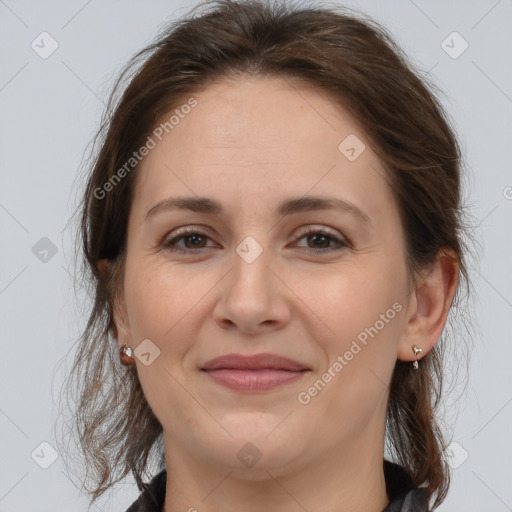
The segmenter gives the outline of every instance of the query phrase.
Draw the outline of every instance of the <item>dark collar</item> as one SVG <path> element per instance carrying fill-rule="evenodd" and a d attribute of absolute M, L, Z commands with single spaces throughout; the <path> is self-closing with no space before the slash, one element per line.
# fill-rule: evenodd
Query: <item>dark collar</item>
<path fill-rule="evenodd" d="M 384 460 L 384 471 L 387 493 L 390 498 L 391 502 L 382 512 L 429 512 L 428 505 L 428 495 L 425 489 L 413 487 L 412 480 L 404 469 L 397 464 Z"/>
<path fill-rule="evenodd" d="M 428 502 L 426 490 L 422 488 L 413 488 L 411 479 L 401 466 L 391 462 L 384 460 L 384 470 L 387 492 L 392 502 L 381 512 L 428 512 Z M 144 489 L 135 502 L 130 506 L 126 512 L 162 512 L 164 504 L 165 498 L 167 474 L 165 469 L 152 478 L 149 484 L 144 484 Z"/>

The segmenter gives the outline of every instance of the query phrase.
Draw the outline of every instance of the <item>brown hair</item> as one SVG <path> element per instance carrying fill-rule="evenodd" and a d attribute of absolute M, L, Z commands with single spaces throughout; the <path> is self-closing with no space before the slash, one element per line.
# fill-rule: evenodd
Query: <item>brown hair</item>
<path fill-rule="evenodd" d="M 384 164 L 402 220 L 407 250 L 407 263 L 412 283 L 418 272 L 429 268 L 444 249 L 452 249 L 459 263 L 459 284 L 454 301 L 459 303 L 462 280 L 469 286 L 462 233 L 464 228 L 461 201 L 461 152 L 448 119 L 435 95 L 436 86 L 419 75 L 385 29 L 375 21 L 346 8 L 291 5 L 283 1 L 272 4 L 254 0 L 242 2 L 223 0 L 199 5 L 186 18 L 170 24 L 156 42 L 135 55 L 117 81 L 96 139 L 99 150 L 95 151 L 82 202 L 80 232 L 84 282 L 92 286 L 93 306 L 78 345 L 68 387 L 77 391 L 76 427 L 86 463 L 87 476 L 92 475 L 92 502 L 131 471 L 141 491 L 144 474 L 161 453 L 162 427 L 145 399 L 135 368 L 120 367 L 112 310 L 121 288 L 126 250 L 127 223 L 137 166 L 100 197 L 98 192 L 140 148 L 163 115 L 180 105 L 191 93 L 209 85 L 213 80 L 246 74 L 287 77 L 322 88 L 349 110 L 362 126 L 372 148 Z M 445 446 L 436 415 L 441 392 L 444 339 L 422 359 L 418 372 L 405 362 L 397 361 L 390 385 L 386 445 L 395 460 L 405 468 L 415 486 L 425 484 L 430 498 L 435 497 L 434 508 L 444 500 L 449 486 L 449 470 L 442 456 Z M 112 261 L 103 274 L 97 269 L 101 258 Z M 194 14 L 197 8 L 205 8 L 199 17 Z M 129 82 L 120 95 L 122 82 Z"/>

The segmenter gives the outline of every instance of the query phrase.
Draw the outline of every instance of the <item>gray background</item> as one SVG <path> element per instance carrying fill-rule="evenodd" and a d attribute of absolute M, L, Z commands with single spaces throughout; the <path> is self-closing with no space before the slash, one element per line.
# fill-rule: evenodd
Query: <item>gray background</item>
<path fill-rule="evenodd" d="M 62 360 L 85 324 L 85 307 L 74 299 L 72 231 L 64 229 L 79 196 L 81 183 L 75 179 L 85 150 L 96 129 L 114 78 L 131 55 L 151 41 L 166 20 L 181 16 L 189 9 L 185 1 L 30 1 L 0 0 L 0 31 L 2 62 L 0 69 L 0 184 L 0 309 L 2 332 L 0 366 L 0 512 L 87 510 L 87 501 L 70 479 L 60 456 L 45 470 L 39 465 L 51 462 L 51 449 L 39 443 L 46 442 L 56 449 L 54 426 L 60 386 L 66 368 Z M 449 407 L 450 421 L 454 422 L 452 461 L 455 468 L 452 488 L 441 512 L 512 511 L 512 444 L 511 327 L 512 301 L 511 252 L 512 178 L 510 162 L 512 99 L 511 35 L 512 1 L 443 1 L 399 0 L 384 2 L 365 0 L 344 3 L 375 17 L 387 27 L 418 68 L 429 74 L 446 94 L 442 102 L 450 112 L 466 156 L 468 169 L 467 194 L 482 246 L 480 266 L 471 270 L 476 296 L 473 334 L 474 342 L 467 389 L 455 408 Z M 91 510 L 124 511 L 138 493 L 130 479 L 107 499 L 103 499 Z M 30 45 L 45 30 L 58 42 L 58 49 L 45 60 Z M 441 43 L 456 30 L 470 45 L 457 59 L 447 54 Z M 47 243 L 45 236 L 55 245 L 56 253 L 41 253 Z M 461 49 L 461 41 L 454 40 L 452 52 Z"/>

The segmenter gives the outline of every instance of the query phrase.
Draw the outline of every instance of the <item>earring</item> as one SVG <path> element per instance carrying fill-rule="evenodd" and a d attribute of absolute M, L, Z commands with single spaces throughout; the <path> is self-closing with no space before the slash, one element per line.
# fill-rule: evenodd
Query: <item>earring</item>
<path fill-rule="evenodd" d="M 135 360 L 132 356 L 133 350 L 125 344 L 120 348 L 119 353 L 121 364 L 128 366 L 134 364 Z"/>
<path fill-rule="evenodd" d="M 423 352 L 422 348 L 418 347 L 415 344 L 412 348 L 413 351 L 416 358 L 416 359 L 413 363 L 413 368 L 414 370 L 418 370 L 419 367 L 417 359 L 418 354 Z"/>

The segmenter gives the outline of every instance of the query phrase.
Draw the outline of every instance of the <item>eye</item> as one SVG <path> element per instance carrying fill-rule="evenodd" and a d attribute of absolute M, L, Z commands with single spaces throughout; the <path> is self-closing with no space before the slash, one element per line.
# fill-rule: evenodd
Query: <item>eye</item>
<path fill-rule="evenodd" d="M 194 253 L 198 249 L 204 249 L 206 241 L 210 239 L 207 234 L 196 229 L 185 229 L 180 231 L 178 235 L 169 240 L 163 241 L 162 246 L 167 250 L 183 253 Z M 177 246 L 180 241 L 184 242 L 185 246 Z"/>
<path fill-rule="evenodd" d="M 315 253 L 324 253 L 334 251 L 338 251 L 350 245 L 347 242 L 339 238 L 325 229 L 314 228 L 310 228 L 303 233 L 299 240 L 306 239 L 306 244 L 312 243 L 313 247 L 307 245 L 307 249 Z M 334 246 L 330 245 L 334 241 Z"/>
<path fill-rule="evenodd" d="M 206 244 L 210 237 L 205 233 L 196 229 L 187 228 L 180 231 L 173 238 L 163 241 L 161 245 L 167 250 L 180 253 L 189 254 L 196 253 L 201 249 L 206 249 L 213 246 L 207 246 Z M 324 229 L 314 228 L 309 228 L 301 234 L 298 240 L 306 239 L 307 244 L 312 243 L 314 246 L 306 246 L 307 251 L 319 254 L 324 253 L 341 250 L 349 245 L 348 243 L 332 233 Z M 183 245 L 178 245 L 183 241 Z"/>

